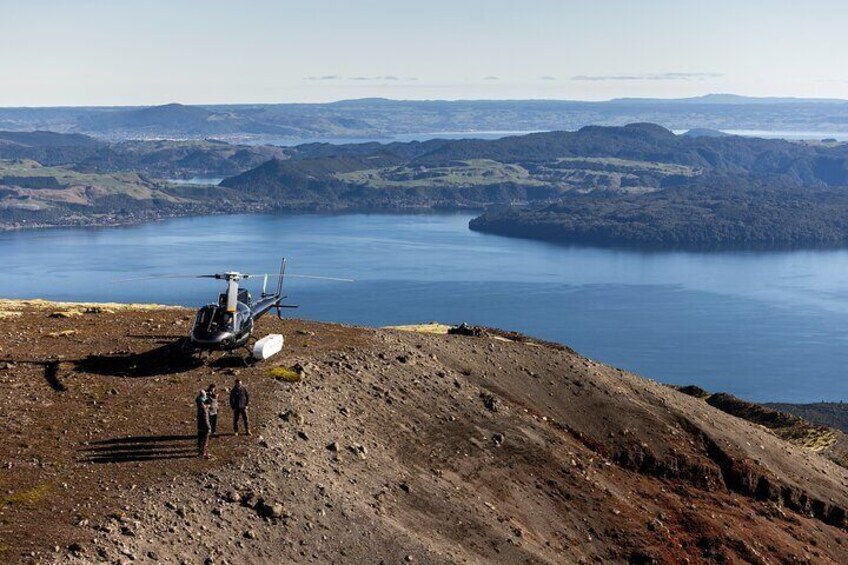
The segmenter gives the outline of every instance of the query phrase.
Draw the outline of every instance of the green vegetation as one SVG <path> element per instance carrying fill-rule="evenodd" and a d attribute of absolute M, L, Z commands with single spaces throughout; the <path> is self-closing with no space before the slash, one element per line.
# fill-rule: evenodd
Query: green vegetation
<path fill-rule="evenodd" d="M 404 166 L 360 170 L 351 172 L 335 173 L 334 177 L 343 182 L 355 185 L 360 185 L 378 189 L 396 187 L 410 188 L 479 186 L 506 183 L 512 183 L 530 186 L 544 186 L 545 182 L 532 177 L 526 169 L 519 165 L 502 163 L 486 159 L 475 159 L 457 163 L 453 165 L 433 167 L 421 166 L 416 167 Z"/>
<path fill-rule="evenodd" d="M 139 173 L 149 178 L 161 178 L 188 179 L 196 177 L 209 178 L 232 176 L 253 168 L 272 158 L 287 158 L 287 151 L 281 147 L 235 145 L 215 140 L 138 140 L 109 143 L 81 135 L 69 135 L 50 132 L 0 132 L 0 159 L 11 160 L 31 160 L 47 166 L 67 165 L 79 171 L 104 173 L 125 172 Z"/>
<path fill-rule="evenodd" d="M 752 187 L 700 186 L 670 189 L 650 194 L 601 198 L 587 196 L 568 198 L 550 205 L 490 209 L 470 223 L 470 229 L 496 234 L 576 244 L 653 248 L 706 250 L 732 248 L 773 249 L 807 247 L 840 246 L 848 243 L 848 190 L 757 185 Z"/>
<path fill-rule="evenodd" d="M 471 223 L 472 229 L 507 235 L 581 244 L 703 249 L 731 247 L 772 248 L 845 245 L 848 240 L 848 144 L 833 143 L 801 143 L 730 136 L 678 136 L 655 124 L 633 124 L 622 127 L 585 127 L 576 132 L 539 133 L 487 141 L 477 139 L 338 145 L 314 143 L 286 149 L 236 146 L 216 141 L 141 141 L 106 143 L 79 136 L 40 133 L 11 135 L 0 132 L 0 155 L 16 154 L 22 159 L 0 167 L 0 227 L 134 222 L 176 215 L 288 210 L 380 210 L 484 208 L 499 205 Z M 225 120 L 216 113 L 173 107 L 135 114 L 133 119 Z M 176 179 L 216 173 L 233 174 L 218 185 L 176 185 L 154 179 L 169 175 Z M 42 156 L 44 167 L 30 159 Z"/>
<path fill-rule="evenodd" d="M 36 202 L 43 200 L 39 193 L 49 192 L 51 199 L 60 199 L 55 191 L 64 191 L 66 201 L 81 204 L 90 204 L 92 199 L 109 195 L 121 195 L 136 199 L 144 199 L 161 198 L 168 201 L 176 201 L 173 196 L 160 192 L 156 184 L 145 179 L 135 172 L 106 174 L 80 172 L 66 166 L 42 166 L 36 162 L 27 160 L 19 161 L 0 161 L 0 187 L 15 188 L 18 195 L 28 197 L 24 200 Z"/>
<path fill-rule="evenodd" d="M 564 157 L 556 160 L 555 164 L 549 165 L 548 176 L 553 176 L 561 183 L 590 189 L 604 189 L 629 193 L 638 193 L 651 192 L 659 188 L 658 184 L 670 178 L 694 178 L 704 171 L 699 167 L 669 163 L 630 160 L 617 158 L 585 157 Z"/>
<path fill-rule="evenodd" d="M 11 494 L 4 497 L 0 498 L 0 507 L 8 505 L 31 505 L 40 502 L 47 494 L 49 490 L 49 486 L 45 484 L 41 484 L 27 490 Z"/>
<path fill-rule="evenodd" d="M 680 175 L 692 177 L 702 173 L 701 169 L 692 166 L 646 161 L 639 161 L 616 158 L 582 157 L 564 157 L 556 160 L 556 164 L 568 168 L 597 170 L 602 171 L 647 172 L 659 173 L 665 175 Z"/>
<path fill-rule="evenodd" d="M 302 378 L 302 374 L 292 369 L 285 367 L 273 367 L 268 372 L 269 377 L 291 383 L 299 382 Z"/>

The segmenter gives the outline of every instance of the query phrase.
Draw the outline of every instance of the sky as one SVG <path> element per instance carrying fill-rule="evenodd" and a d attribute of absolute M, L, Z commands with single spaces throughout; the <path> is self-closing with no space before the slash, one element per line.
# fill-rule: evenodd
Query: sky
<path fill-rule="evenodd" d="M 713 93 L 733 93 L 745 95 L 848 98 L 848 66 L 843 63 L 848 47 L 848 3 L 843 0 L 461 0 L 276 0 L 0 0 L 0 106 L 50 106 L 309 102 L 371 97 L 402 99 L 548 99 L 601 100 L 619 97 L 677 98 Z"/>

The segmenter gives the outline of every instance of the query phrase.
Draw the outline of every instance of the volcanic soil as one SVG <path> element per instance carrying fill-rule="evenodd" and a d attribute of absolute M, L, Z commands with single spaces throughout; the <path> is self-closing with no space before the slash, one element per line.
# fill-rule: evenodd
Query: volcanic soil
<path fill-rule="evenodd" d="M 287 341 L 281 355 L 247 367 L 240 356 L 217 355 L 200 364 L 180 354 L 178 344 L 191 325 L 192 311 L 160 307 L 6 302 L 0 308 L 0 561 L 30 563 L 166 562 L 181 563 L 755 563 L 848 563 L 848 471 L 817 454 L 785 442 L 771 432 L 658 383 L 582 357 L 566 347 L 512 335 L 461 336 L 360 328 L 268 317 L 258 323 L 258 333 L 282 333 Z M 233 436 L 224 390 L 218 436 L 211 441 L 212 461 L 196 458 L 193 400 L 198 390 L 214 382 L 223 390 L 241 378 L 251 393 L 252 436 Z"/>

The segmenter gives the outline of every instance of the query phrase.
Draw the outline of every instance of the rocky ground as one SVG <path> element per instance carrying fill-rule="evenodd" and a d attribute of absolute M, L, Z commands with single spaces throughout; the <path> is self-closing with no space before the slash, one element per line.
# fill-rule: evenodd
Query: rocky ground
<path fill-rule="evenodd" d="M 260 333 L 281 332 L 287 345 L 280 356 L 250 367 L 229 356 L 198 365 L 174 355 L 173 343 L 187 332 L 193 315 L 187 310 L 2 303 L 0 367 L 0 549 L 3 562 L 366 563 L 624 563 L 783 562 L 844 563 L 848 558 L 848 470 L 692 396 L 582 357 L 565 347 L 497 336 L 435 335 L 266 318 L 258 325 Z M 195 458 L 193 395 L 210 381 L 225 387 L 241 377 L 251 392 L 254 435 L 233 437 L 223 408 L 222 435 L 212 442 L 213 461 Z M 297 366 L 301 379 L 271 377 L 271 368 Z"/>

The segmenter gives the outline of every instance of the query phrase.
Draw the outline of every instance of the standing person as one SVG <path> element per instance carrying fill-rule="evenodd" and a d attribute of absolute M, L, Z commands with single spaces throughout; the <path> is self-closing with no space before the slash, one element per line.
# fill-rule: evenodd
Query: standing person
<path fill-rule="evenodd" d="M 246 435 L 251 435 L 249 428 L 247 413 L 249 401 L 249 395 L 247 389 L 242 384 L 241 380 L 237 379 L 233 388 L 230 393 L 230 405 L 233 412 L 233 422 L 234 434 L 238 437 L 238 425 L 240 416 L 243 421 Z"/>
<path fill-rule="evenodd" d="M 198 456 L 208 460 L 209 457 L 208 448 L 210 425 L 206 391 L 201 389 L 198 394 L 195 400 L 197 415 L 197 430 Z"/>
<path fill-rule="evenodd" d="M 211 382 L 206 391 L 206 403 L 208 407 L 208 411 L 210 426 L 211 436 L 215 437 L 216 433 L 218 416 L 218 398 L 215 384 Z"/>

